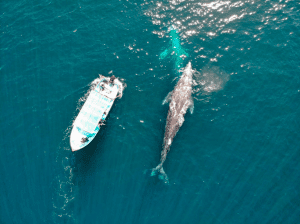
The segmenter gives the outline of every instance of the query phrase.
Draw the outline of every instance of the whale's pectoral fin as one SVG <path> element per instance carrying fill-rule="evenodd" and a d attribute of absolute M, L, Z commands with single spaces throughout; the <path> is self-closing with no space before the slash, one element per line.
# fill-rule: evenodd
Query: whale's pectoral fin
<path fill-rule="evenodd" d="M 163 59 L 167 57 L 168 55 L 172 53 L 172 49 L 170 48 L 168 48 L 162 52 L 159 57 L 159 59 Z"/>
<path fill-rule="evenodd" d="M 189 107 L 190 113 L 193 114 L 194 110 L 194 102 L 192 98 L 190 100 Z"/>
<path fill-rule="evenodd" d="M 168 93 L 168 94 L 163 101 L 162 104 L 163 105 L 167 103 L 171 100 L 172 95 L 172 91 Z"/>

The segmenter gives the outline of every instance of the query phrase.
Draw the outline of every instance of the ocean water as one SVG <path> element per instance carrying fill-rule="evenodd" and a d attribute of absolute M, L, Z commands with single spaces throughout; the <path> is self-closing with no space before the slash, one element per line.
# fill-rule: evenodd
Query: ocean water
<path fill-rule="evenodd" d="M 300 62 L 300 3 L 295 0 L 262 0 L 144 1 L 118 0 L 34 1 L 0 1 L 0 83 L 1 87 L 0 170 L 0 223 L 99 223 L 108 224 L 117 223 L 144 224 L 177 223 L 181 224 L 216 223 L 284 223 L 293 224 L 300 223 Z M 159 61 L 159 54 L 169 46 L 168 28 L 173 24 L 179 32 L 182 46 L 189 54 L 182 66 L 190 61 L 195 72 L 194 101 L 194 114 L 185 114 L 185 121 L 174 139 L 164 167 L 170 182 L 166 184 L 155 176 L 151 177 L 148 172 L 159 163 L 168 109 L 162 102 L 165 97 L 174 87 L 179 77 L 171 57 Z M 111 72 L 127 84 L 122 98 L 116 101 L 104 126 L 90 145 L 77 153 L 72 153 L 69 144 L 69 137 L 72 123 L 77 115 L 93 82 L 101 74 L 110 76 Z"/>

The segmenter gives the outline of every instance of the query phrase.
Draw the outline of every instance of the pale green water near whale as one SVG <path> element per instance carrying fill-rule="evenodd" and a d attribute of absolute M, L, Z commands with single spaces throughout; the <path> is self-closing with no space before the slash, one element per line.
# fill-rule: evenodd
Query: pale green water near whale
<path fill-rule="evenodd" d="M 1 182 L 0 223 L 221 223 L 300 223 L 299 191 L 300 187 L 299 137 L 300 123 L 299 117 L 300 71 L 299 63 L 300 41 L 300 6 L 298 1 L 208 1 L 64 1 L 19 1 L 0 2 L 1 63 L 0 68 L 1 102 L 0 163 Z M 145 170 L 155 167 L 160 159 L 168 107 L 161 105 L 164 98 L 174 88 L 178 75 L 171 57 L 159 61 L 159 56 L 170 44 L 168 28 L 172 25 L 176 25 L 183 49 L 189 54 L 183 61 L 183 67 L 189 60 L 197 71 L 194 99 L 195 106 L 194 113 L 185 115 L 185 121 L 174 139 L 164 167 L 170 182 L 167 186 L 156 177 L 144 174 Z M 88 148 L 73 157 L 69 145 L 69 135 L 72 123 L 78 113 L 92 82 L 101 74 L 106 75 L 111 71 L 127 83 L 122 99 L 116 101 L 107 119 L 105 126 Z"/>

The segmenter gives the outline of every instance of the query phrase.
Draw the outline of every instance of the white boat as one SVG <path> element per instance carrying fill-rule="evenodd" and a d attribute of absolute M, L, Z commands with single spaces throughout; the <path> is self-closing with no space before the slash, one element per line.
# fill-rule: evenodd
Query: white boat
<path fill-rule="evenodd" d="M 74 122 L 70 137 L 70 143 L 72 151 L 77 151 L 88 145 L 94 138 L 100 129 L 100 127 L 103 123 L 107 116 L 116 98 L 119 97 L 122 92 L 123 87 L 121 82 L 113 76 L 109 77 L 100 76 L 100 80 L 94 89 L 90 93 L 80 111 Z"/>

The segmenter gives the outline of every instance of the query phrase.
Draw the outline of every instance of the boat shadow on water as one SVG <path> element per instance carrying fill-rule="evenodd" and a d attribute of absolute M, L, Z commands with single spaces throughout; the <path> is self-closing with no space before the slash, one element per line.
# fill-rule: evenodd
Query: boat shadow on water
<path fill-rule="evenodd" d="M 80 150 L 73 152 L 72 153 L 71 165 L 73 172 L 73 183 L 76 185 L 85 182 L 86 177 L 91 176 L 94 171 L 96 170 L 98 162 L 97 162 L 101 156 L 103 151 L 102 144 L 103 146 L 103 141 L 105 141 L 106 132 L 109 127 L 106 126 L 108 125 L 103 125 L 93 140 L 86 146 Z M 108 121 L 109 119 L 109 114 L 108 116 Z"/>

